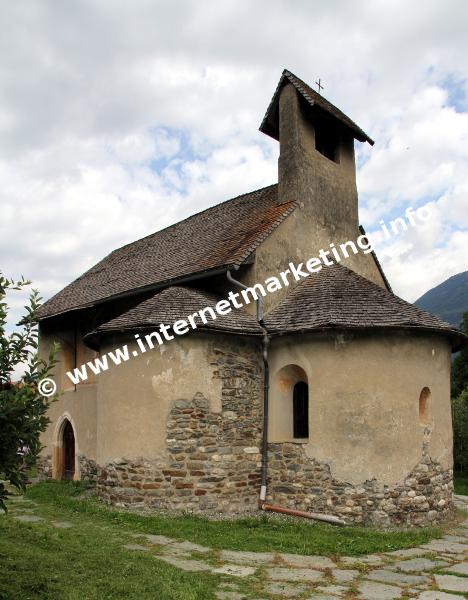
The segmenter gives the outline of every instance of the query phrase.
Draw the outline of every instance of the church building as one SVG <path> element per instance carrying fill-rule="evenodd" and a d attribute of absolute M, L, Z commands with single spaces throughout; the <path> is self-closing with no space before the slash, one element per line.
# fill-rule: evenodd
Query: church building
<path fill-rule="evenodd" d="M 464 345 L 467 338 L 452 326 L 394 295 L 359 222 L 354 143 L 375 143 L 351 119 L 288 70 L 284 70 L 259 130 L 279 142 L 278 183 L 231 199 L 116 250 L 45 303 L 40 310 L 40 348 L 45 354 L 54 340 L 60 343 L 59 361 L 52 376 L 63 393 L 49 408 L 50 425 L 44 435 L 40 467 L 44 476 L 60 479 L 90 479 L 96 483 L 98 495 L 110 504 L 208 514 L 244 515 L 262 510 L 300 511 L 338 518 L 343 522 L 388 525 L 424 525 L 445 519 L 453 508 L 450 384 L 451 353 Z M 142 340 L 163 325 L 171 332 L 177 322 L 257 284 L 332 247 L 360 238 L 362 249 L 286 285 L 215 319 L 199 320 L 195 329 L 143 351 Z M 126 346 L 132 358 L 74 383 L 66 373 Z"/>

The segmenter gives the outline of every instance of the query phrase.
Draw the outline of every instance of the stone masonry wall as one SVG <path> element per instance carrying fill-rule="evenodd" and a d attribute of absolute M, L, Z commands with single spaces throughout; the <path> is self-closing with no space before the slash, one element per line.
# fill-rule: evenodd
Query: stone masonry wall
<path fill-rule="evenodd" d="M 269 445 L 269 502 L 312 512 L 332 514 L 344 518 L 345 522 L 372 524 L 382 526 L 409 526 L 426 525 L 447 519 L 453 509 L 453 470 L 445 470 L 431 459 L 424 449 L 421 461 L 406 478 L 403 484 L 393 487 L 383 486 L 375 480 L 367 481 L 360 486 L 354 486 L 333 478 L 328 465 L 318 462 L 307 457 L 302 444 L 286 443 Z"/>
<path fill-rule="evenodd" d="M 51 455 L 42 455 L 38 457 L 36 464 L 38 473 L 38 477 L 42 480 L 52 478 L 53 474 L 52 458 Z"/>
<path fill-rule="evenodd" d="M 96 482 L 97 478 L 97 466 L 95 461 L 86 457 L 83 455 L 78 455 L 80 479 L 87 480 L 87 481 Z M 37 463 L 38 474 L 41 479 L 53 478 L 53 461 L 51 455 L 38 456 Z"/>
<path fill-rule="evenodd" d="M 212 346 L 210 353 L 210 363 L 216 367 L 215 376 L 222 381 L 221 412 L 212 412 L 208 400 L 200 393 L 193 398 L 175 400 L 168 416 L 166 431 L 167 452 L 153 460 L 144 459 L 132 460 L 120 458 L 100 469 L 98 477 L 98 493 L 105 501 L 124 506 L 147 507 L 196 512 L 210 512 L 243 513 L 256 508 L 260 477 L 261 400 L 262 373 L 258 354 L 249 342 L 240 343 L 234 348 Z"/>

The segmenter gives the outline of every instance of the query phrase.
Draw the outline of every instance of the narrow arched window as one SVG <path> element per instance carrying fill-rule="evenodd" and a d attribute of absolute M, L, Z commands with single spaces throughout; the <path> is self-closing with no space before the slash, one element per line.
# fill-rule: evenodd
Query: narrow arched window
<path fill-rule="evenodd" d="M 429 387 L 424 387 L 421 391 L 419 399 L 419 420 L 421 425 L 428 425 L 430 421 L 430 397 L 431 393 Z"/>
<path fill-rule="evenodd" d="M 294 386 L 293 391 L 293 432 L 294 438 L 309 438 L 308 407 L 308 384 L 302 381 L 298 381 Z"/>

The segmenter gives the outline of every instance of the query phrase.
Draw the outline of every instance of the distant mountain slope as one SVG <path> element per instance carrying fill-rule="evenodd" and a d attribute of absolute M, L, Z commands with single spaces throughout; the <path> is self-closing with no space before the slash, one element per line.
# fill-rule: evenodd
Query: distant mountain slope
<path fill-rule="evenodd" d="M 442 283 L 427 292 L 414 302 L 415 305 L 436 315 L 448 322 L 458 327 L 463 313 L 468 311 L 468 270 L 451 277 Z"/>

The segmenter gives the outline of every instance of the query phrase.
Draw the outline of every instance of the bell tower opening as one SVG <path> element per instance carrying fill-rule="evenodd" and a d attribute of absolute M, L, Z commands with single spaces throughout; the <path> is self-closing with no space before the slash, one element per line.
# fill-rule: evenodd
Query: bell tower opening
<path fill-rule="evenodd" d="M 339 163 L 339 144 L 340 142 L 339 137 L 335 130 L 327 126 L 327 124 L 319 121 L 315 122 L 315 149 L 321 154 L 330 160 L 336 163 Z"/>

